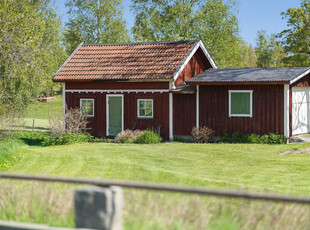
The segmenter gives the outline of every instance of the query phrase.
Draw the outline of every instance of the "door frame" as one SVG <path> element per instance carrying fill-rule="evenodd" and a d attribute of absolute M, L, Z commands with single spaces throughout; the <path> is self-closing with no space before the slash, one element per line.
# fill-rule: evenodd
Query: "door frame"
<path fill-rule="evenodd" d="M 112 97 L 121 97 L 121 99 L 122 107 L 121 105 L 122 111 L 121 116 L 122 122 L 121 120 L 122 124 L 121 131 L 125 130 L 124 129 L 124 95 L 122 94 L 106 94 L 106 136 L 109 136 L 109 98 Z"/>

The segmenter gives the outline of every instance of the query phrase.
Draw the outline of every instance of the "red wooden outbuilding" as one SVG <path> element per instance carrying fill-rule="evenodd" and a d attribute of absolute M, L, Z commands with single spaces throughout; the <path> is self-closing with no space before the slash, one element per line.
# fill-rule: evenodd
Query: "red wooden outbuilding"
<path fill-rule="evenodd" d="M 272 68 L 218 69 L 201 40 L 192 41 L 145 43 L 99 44 L 80 44 L 73 53 L 53 77 L 53 81 L 63 83 L 63 107 L 65 113 L 65 107 L 71 108 L 78 107 L 89 117 L 91 130 L 91 134 L 97 136 L 113 136 L 125 129 L 145 129 L 150 128 L 157 129 L 165 139 L 172 139 L 177 136 L 189 136 L 193 127 L 208 126 L 219 134 L 236 132 L 266 134 L 272 132 L 286 135 L 288 137 L 295 134 L 310 132 L 310 67 Z"/>

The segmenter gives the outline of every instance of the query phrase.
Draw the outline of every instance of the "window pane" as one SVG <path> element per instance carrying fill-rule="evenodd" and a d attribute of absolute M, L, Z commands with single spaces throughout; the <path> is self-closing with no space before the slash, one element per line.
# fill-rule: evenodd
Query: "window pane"
<path fill-rule="evenodd" d="M 93 115 L 93 107 L 88 107 L 86 113 L 86 115 Z"/>
<path fill-rule="evenodd" d="M 146 116 L 151 117 L 152 117 L 152 110 L 150 109 L 146 109 Z"/>
<path fill-rule="evenodd" d="M 145 116 L 145 110 L 144 109 L 140 109 L 139 112 L 139 116 Z"/>
<path fill-rule="evenodd" d="M 93 108 L 93 100 L 88 100 L 88 104 L 87 107 Z"/>
<path fill-rule="evenodd" d="M 146 104 L 146 109 L 152 109 L 152 102 L 151 101 L 147 101 Z"/>
<path fill-rule="evenodd" d="M 139 103 L 139 109 L 144 109 L 145 107 L 145 102 L 142 100 L 140 100 Z"/>
<path fill-rule="evenodd" d="M 231 114 L 246 114 L 250 115 L 250 93 L 248 92 L 235 92 L 231 92 Z"/>

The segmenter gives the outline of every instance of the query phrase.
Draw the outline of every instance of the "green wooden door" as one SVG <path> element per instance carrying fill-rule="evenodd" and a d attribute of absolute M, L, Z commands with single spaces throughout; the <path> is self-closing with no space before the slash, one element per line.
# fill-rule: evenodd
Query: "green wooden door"
<path fill-rule="evenodd" d="M 108 129 L 109 136 L 115 136 L 120 132 L 122 131 L 122 97 L 120 96 L 109 96 L 108 101 L 109 105 L 109 112 L 108 116 L 109 120 Z"/>

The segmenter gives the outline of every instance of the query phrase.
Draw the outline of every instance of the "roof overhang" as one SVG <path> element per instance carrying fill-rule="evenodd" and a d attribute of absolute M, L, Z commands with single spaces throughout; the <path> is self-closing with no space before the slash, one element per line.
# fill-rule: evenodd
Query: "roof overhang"
<path fill-rule="evenodd" d="M 63 80 L 56 80 L 54 79 L 58 74 L 66 65 L 71 59 L 73 56 L 79 49 L 84 43 L 82 41 L 79 45 L 74 51 L 67 59 L 63 64 L 58 70 L 52 78 L 53 81 L 56 82 L 65 82 L 65 80 L 61 81 Z"/>
<path fill-rule="evenodd" d="M 186 82 L 187 85 L 279 85 L 290 84 L 290 82 L 288 81 L 242 81 L 234 82 L 222 81 L 220 82 Z"/>
<path fill-rule="evenodd" d="M 310 67 L 309 69 L 295 78 L 290 81 L 289 84 L 292 84 L 296 82 L 310 73 Z"/>

